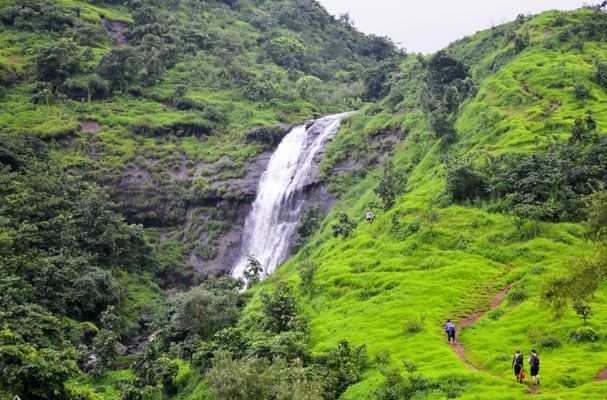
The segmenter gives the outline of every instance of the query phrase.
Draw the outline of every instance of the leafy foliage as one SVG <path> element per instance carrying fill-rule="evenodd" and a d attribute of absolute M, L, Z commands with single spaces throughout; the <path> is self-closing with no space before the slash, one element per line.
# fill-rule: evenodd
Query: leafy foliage
<path fill-rule="evenodd" d="M 392 162 L 390 161 L 386 163 L 385 162 L 382 176 L 380 177 L 378 185 L 375 189 L 375 193 L 380 197 L 384 210 L 389 210 L 395 203 L 397 196 L 401 194 L 405 191 L 405 177 L 402 171 L 397 170 Z"/>
<path fill-rule="evenodd" d="M 337 222 L 332 226 L 333 231 L 333 235 L 336 237 L 340 236 L 343 238 L 347 238 L 352 232 L 356 228 L 357 224 L 353 221 L 350 218 L 347 214 L 343 213 L 339 213 L 337 217 Z"/>
<path fill-rule="evenodd" d="M 307 243 L 310 239 L 318 230 L 325 217 L 325 214 L 319 204 L 313 204 L 301 214 L 297 228 L 298 237 L 295 246 L 295 250 L 299 249 Z"/>
<path fill-rule="evenodd" d="M 2 365 L 2 379 L 0 383 L 0 392 L 18 393 L 25 398 L 30 398 L 36 400 L 53 399 L 62 398 L 66 393 L 65 382 L 76 374 L 77 368 L 73 360 L 73 355 L 69 351 L 37 348 L 26 343 L 21 336 L 5 329 L 0 334 L 0 365 Z"/>
<path fill-rule="evenodd" d="M 569 274 L 559 277 L 554 278 L 547 282 L 543 290 L 542 295 L 543 300 L 553 308 L 557 314 L 561 315 L 569 303 L 573 303 L 575 309 L 580 311 L 577 313 L 586 321 L 591 311 L 587 302 L 594 294 L 600 286 L 607 278 L 607 253 L 603 250 L 596 254 L 591 258 L 579 260 L 570 268 Z"/>
<path fill-rule="evenodd" d="M 247 261 L 243 274 L 244 280 L 245 278 L 247 288 L 249 289 L 254 286 L 260 281 L 263 271 L 263 267 L 259 261 L 253 256 L 248 256 Z"/>

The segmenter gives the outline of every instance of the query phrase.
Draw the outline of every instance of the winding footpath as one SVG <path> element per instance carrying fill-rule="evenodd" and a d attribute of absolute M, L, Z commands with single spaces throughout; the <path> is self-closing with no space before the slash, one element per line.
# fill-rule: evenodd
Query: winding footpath
<path fill-rule="evenodd" d="M 498 293 L 488 309 L 474 313 L 467 317 L 459 321 L 457 331 L 456 337 L 459 337 L 462 329 L 475 323 L 486 314 L 499 306 L 510 289 L 512 284 L 508 284 L 505 288 Z M 479 370 L 467 360 L 465 356 L 465 349 L 462 343 L 456 340 L 456 341 L 452 346 L 455 352 L 464 364 L 472 370 L 477 371 Z"/>
<path fill-rule="evenodd" d="M 607 369 L 600 371 L 596 378 L 595 377 L 594 381 L 606 381 L 607 379 Z"/>

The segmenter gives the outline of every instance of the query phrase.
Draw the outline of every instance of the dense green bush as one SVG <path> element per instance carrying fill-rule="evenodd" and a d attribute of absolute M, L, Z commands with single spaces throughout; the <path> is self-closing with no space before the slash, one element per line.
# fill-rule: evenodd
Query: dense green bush
<path fill-rule="evenodd" d="M 35 60 L 35 67 L 36 75 L 39 80 L 51 82 L 56 88 L 68 78 L 73 75 L 81 69 L 81 65 L 82 53 L 80 48 L 72 39 L 62 38 L 57 41 L 49 43 L 41 47 L 36 51 Z"/>
<path fill-rule="evenodd" d="M 472 160 L 466 159 L 461 160 L 447 160 L 446 165 L 447 178 L 446 192 L 450 194 L 455 201 L 463 201 L 468 199 L 483 198 L 487 195 L 487 191 L 485 179 L 479 169 Z"/>
<path fill-rule="evenodd" d="M 277 65 L 289 68 L 295 68 L 300 65 L 305 49 L 304 45 L 297 39 L 289 37 L 281 36 L 270 41 L 267 48 L 268 55 Z"/>
<path fill-rule="evenodd" d="M 596 342 L 600 340 L 600 335 L 595 329 L 588 327 L 582 327 L 570 333 L 570 340 L 578 342 Z"/>
<path fill-rule="evenodd" d="M 301 214 L 297 228 L 298 237 L 295 246 L 295 251 L 296 251 L 306 244 L 310 239 L 318 230 L 325 217 L 325 214 L 319 204 L 312 204 Z"/>
<path fill-rule="evenodd" d="M 191 356 L 195 350 L 198 342 L 211 339 L 219 331 L 235 324 L 242 308 L 245 303 L 246 295 L 240 292 L 242 283 L 227 277 L 209 281 L 203 284 L 177 296 L 170 304 L 166 312 L 158 321 L 158 331 L 157 335 L 164 349 L 168 349 L 175 344 L 182 344 L 174 348 L 181 356 Z"/>
<path fill-rule="evenodd" d="M 343 238 L 349 237 L 353 230 L 356 228 L 357 224 L 353 221 L 350 218 L 347 214 L 343 213 L 339 213 L 337 216 L 337 222 L 334 223 L 332 227 L 334 237 L 340 236 Z"/>
<path fill-rule="evenodd" d="M 0 392 L 17 393 L 25 399 L 44 400 L 52 400 L 64 397 L 66 392 L 65 385 L 66 381 L 76 375 L 77 367 L 73 360 L 73 354 L 68 351 L 34 347 L 26 343 L 21 336 L 5 329 L 0 334 L 0 365 L 2 365 L 2 378 L 0 382 Z"/>
<path fill-rule="evenodd" d="M 493 201 L 493 207 L 500 211 L 513 212 L 523 217 L 551 221 L 578 221 L 584 217 L 584 198 L 592 193 L 592 187 L 607 183 L 607 163 L 602 155 L 607 149 L 607 134 L 592 134 L 590 130 L 594 124 L 585 120 L 582 132 L 571 140 L 558 142 L 533 154 L 525 155 L 504 155 L 490 160 L 482 169 L 474 165 L 471 161 L 461 160 L 447 162 L 447 191 L 458 201 L 487 197 Z"/>
<path fill-rule="evenodd" d="M 327 400 L 338 399 L 345 390 L 351 385 L 360 381 L 367 366 L 368 358 L 367 352 L 365 346 L 356 347 L 351 345 L 347 340 L 340 340 L 336 347 L 332 349 L 327 353 L 319 357 L 317 361 L 321 366 L 319 371 L 323 377 L 325 389 L 324 398 Z"/>
<path fill-rule="evenodd" d="M 384 163 L 383 173 L 379 180 L 378 186 L 373 190 L 381 199 L 384 210 L 389 210 L 395 204 L 397 197 L 405 192 L 406 177 L 403 171 L 396 169 L 392 161 Z"/>

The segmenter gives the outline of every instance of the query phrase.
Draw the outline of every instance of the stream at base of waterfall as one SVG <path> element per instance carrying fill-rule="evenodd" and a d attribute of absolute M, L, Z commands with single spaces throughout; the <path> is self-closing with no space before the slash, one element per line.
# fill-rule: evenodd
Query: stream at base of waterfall
<path fill-rule="evenodd" d="M 310 124 L 297 126 L 285 136 L 273 154 L 266 170 L 260 180 L 256 198 L 246 219 L 238 258 L 232 269 L 231 276 L 242 277 L 249 256 L 255 257 L 263 266 L 263 277 L 269 275 L 283 262 L 287 259 L 290 245 L 295 234 L 304 203 L 303 192 L 308 185 L 318 178 L 319 168 L 315 159 L 330 139 L 334 137 L 343 118 L 353 114 L 350 112 L 323 117 Z"/>

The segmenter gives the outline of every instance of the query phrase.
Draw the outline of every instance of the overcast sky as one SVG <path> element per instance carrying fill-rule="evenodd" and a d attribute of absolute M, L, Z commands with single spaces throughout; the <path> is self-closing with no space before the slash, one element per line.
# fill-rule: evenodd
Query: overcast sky
<path fill-rule="evenodd" d="M 600 1 L 575 0 L 411 0 L 319 0 L 331 14 L 337 16 L 348 11 L 356 27 L 363 32 L 390 37 L 401 46 L 412 52 L 432 53 L 465 36 L 495 25 L 512 20 L 519 14 L 533 14 L 546 10 L 554 9 L 569 10 L 578 8 L 587 3 L 594 4 Z"/>

